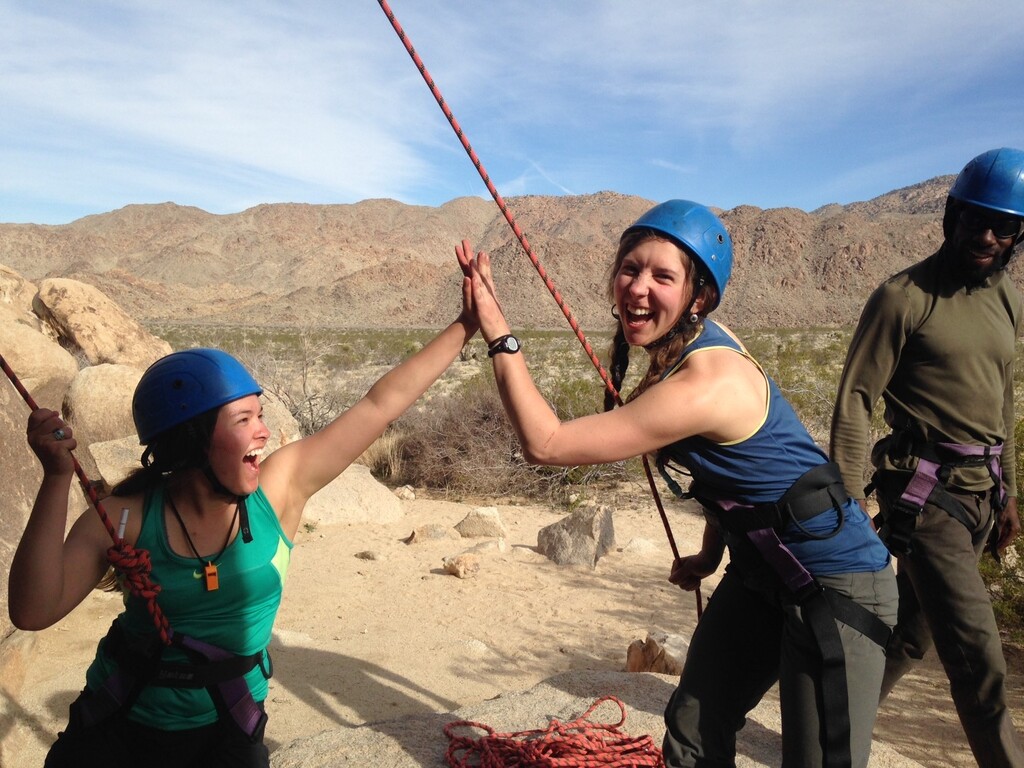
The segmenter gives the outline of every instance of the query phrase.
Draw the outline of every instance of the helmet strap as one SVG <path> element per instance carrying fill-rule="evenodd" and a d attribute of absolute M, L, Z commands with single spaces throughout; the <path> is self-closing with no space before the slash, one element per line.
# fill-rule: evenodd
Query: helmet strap
<path fill-rule="evenodd" d="M 253 541 L 247 510 L 246 500 L 248 495 L 240 495 L 235 493 L 229 489 L 217 478 L 208 461 L 201 467 L 204 474 L 216 493 L 226 496 L 235 498 L 238 508 L 240 530 L 244 544 Z"/>

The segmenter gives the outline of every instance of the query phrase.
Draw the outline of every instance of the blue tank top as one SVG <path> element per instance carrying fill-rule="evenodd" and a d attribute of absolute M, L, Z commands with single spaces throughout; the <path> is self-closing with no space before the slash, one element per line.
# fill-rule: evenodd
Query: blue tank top
<path fill-rule="evenodd" d="M 252 540 L 246 544 L 238 534 L 218 560 L 219 589 L 207 593 L 197 558 L 180 556 L 169 548 L 165 524 L 163 487 L 156 488 L 147 496 L 143 521 L 136 548 L 149 550 L 152 564 L 152 580 L 162 587 L 157 599 L 173 630 L 242 656 L 264 652 L 264 665 L 270 672 L 265 651 L 270 641 L 272 628 L 279 607 L 293 544 L 282 531 L 275 512 L 260 487 L 246 499 Z M 214 723 L 219 715 L 207 690 L 150 686 L 144 688 L 128 715 L 131 720 L 166 730 L 180 730 Z M 125 593 L 125 610 L 115 619 L 128 636 L 152 636 L 156 631 L 145 600 Z M 114 663 L 100 650 L 87 672 L 87 686 L 96 691 L 114 671 Z M 269 683 L 258 665 L 244 676 L 255 701 L 265 700 Z M 188 661 L 181 649 L 167 647 L 162 660 L 175 663 Z"/>
<path fill-rule="evenodd" d="M 662 449 L 659 454 L 684 467 L 699 486 L 703 496 L 751 505 L 777 502 L 796 481 L 810 469 L 829 462 L 827 456 L 813 440 L 774 381 L 763 370 L 754 358 L 715 322 L 706 319 L 702 333 L 684 349 L 680 359 L 662 378 L 670 376 L 692 355 L 712 349 L 727 349 L 748 358 L 764 375 L 768 393 L 768 401 L 763 420 L 756 430 L 742 440 L 719 443 L 701 436 L 685 438 Z M 845 523 L 836 535 L 822 539 L 810 538 L 792 524 L 780 533 L 780 539 L 810 573 L 823 575 L 857 572 L 874 572 L 889 565 L 889 554 L 856 501 L 850 499 L 843 509 Z M 823 537 L 836 529 L 839 519 L 832 507 L 800 524 L 807 532 Z"/>

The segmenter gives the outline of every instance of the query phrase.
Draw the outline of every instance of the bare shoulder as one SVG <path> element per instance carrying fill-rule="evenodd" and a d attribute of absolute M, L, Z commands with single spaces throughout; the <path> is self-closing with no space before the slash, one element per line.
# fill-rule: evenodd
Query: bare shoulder
<path fill-rule="evenodd" d="M 142 493 L 128 496 L 109 496 L 101 500 L 100 507 L 110 527 L 125 538 L 130 544 L 136 542 L 141 531 L 146 497 Z M 83 540 L 99 541 L 105 548 L 111 544 L 112 538 L 103 517 L 100 513 L 100 509 L 90 506 L 81 513 L 72 527 L 70 536 L 81 536 Z"/>

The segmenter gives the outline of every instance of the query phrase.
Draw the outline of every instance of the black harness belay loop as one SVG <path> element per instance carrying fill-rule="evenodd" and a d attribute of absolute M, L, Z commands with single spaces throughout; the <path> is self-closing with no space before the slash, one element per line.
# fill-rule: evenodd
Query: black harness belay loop
<path fill-rule="evenodd" d="M 236 655 L 211 644 L 177 632 L 172 633 L 171 645 L 182 650 L 193 663 L 168 662 L 161 660 L 165 645 L 157 639 L 141 642 L 130 639 L 115 619 L 102 643 L 102 652 L 116 663 L 116 669 L 79 711 L 84 726 L 92 726 L 118 711 L 129 711 L 144 688 L 148 686 L 207 689 L 221 717 L 228 717 L 250 740 L 258 740 L 268 718 L 251 694 L 244 676 L 258 665 L 267 680 L 272 676 L 272 665 L 268 651 L 245 656 Z M 262 660 L 265 652 L 268 664 Z"/>

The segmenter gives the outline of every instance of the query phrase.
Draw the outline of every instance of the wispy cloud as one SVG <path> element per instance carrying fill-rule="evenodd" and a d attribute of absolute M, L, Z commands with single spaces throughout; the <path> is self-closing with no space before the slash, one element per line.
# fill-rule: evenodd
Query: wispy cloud
<path fill-rule="evenodd" d="M 970 156 L 994 145 L 1024 146 L 1024 108 L 1017 97 L 1024 85 L 1024 50 L 1015 31 L 1016 3 L 984 0 L 967 8 L 955 3 L 702 3 L 659 0 L 629 5 L 613 0 L 429 3 L 392 0 L 392 6 L 493 178 L 505 181 L 504 195 L 577 193 L 611 189 L 657 199 L 684 194 L 724 207 L 745 203 L 807 207 L 870 196 L 941 173 L 955 172 Z M 0 0 L 0 220 L 55 222 L 132 203 L 171 200 L 221 213 L 272 201 L 345 202 L 383 196 L 426 205 L 486 191 L 377 4 L 255 0 L 62 3 Z"/>

